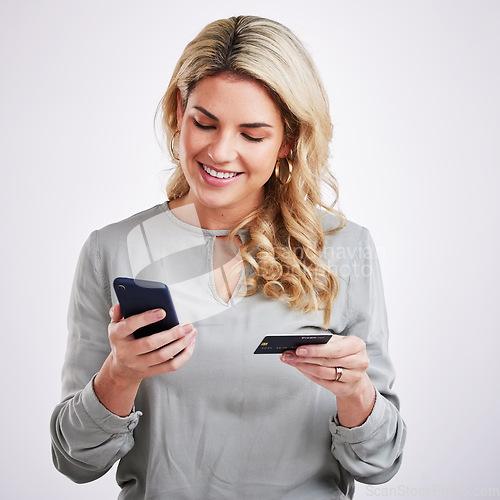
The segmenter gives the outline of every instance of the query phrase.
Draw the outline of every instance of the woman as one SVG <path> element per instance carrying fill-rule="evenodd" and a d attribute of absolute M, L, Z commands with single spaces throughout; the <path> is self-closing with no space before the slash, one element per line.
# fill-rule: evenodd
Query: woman
<path fill-rule="evenodd" d="M 210 23 L 186 48 L 177 65 L 161 106 L 168 141 L 176 168 L 167 188 L 169 201 L 93 233 L 83 248 L 76 273 L 69 315 L 70 333 L 63 375 L 63 402 L 56 407 L 52 420 L 53 457 L 57 468 L 78 483 L 101 477 L 118 459 L 119 498 L 178 499 L 247 498 L 352 498 L 355 480 L 370 483 L 386 482 L 398 471 L 406 431 L 392 387 L 394 371 L 387 352 L 387 326 L 382 286 L 374 246 L 367 230 L 346 220 L 322 200 L 321 189 L 325 184 L 337 192 L 327 164 L 331 127 L 326 95 L 310 57 L 293 34 L 279 23 L 260 18 L 243 16 Z M 164 310 L 150 311 L 124 319 L 110 284 L 116 276 L 134 276 L 168 283 L 181 325 L 149 337 L 136 340 L 132 332 L 165 316 Z M 265 334 L 316 334 L 328 330 L 334 334 L 327 344 L 303 346 L 278 356 L 252 354 Z"/>

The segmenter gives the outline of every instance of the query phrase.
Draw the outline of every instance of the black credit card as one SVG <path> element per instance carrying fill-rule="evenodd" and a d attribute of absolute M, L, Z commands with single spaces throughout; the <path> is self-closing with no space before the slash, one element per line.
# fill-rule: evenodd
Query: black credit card
<path fill-rule="evenodd" d="M 328 342 L 332 336 L 332 334 L 321 334 L 319 335 L 271 335 L 265 337 L 255 351 L 254 354 L 272 354 L 281 353 L 288 350 L 294 350 L 298 347 L 303 345 L 324 344 Z"/>

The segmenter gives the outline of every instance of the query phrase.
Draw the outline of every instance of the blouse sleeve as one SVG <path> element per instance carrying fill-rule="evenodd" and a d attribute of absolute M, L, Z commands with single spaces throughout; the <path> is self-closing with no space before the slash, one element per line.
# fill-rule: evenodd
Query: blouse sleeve
<path fill-rule="evenodd" d="M 333 417 L 330 426 L 332 437 L 332 453 L 344 468 L 358 481 L 370 484 L 380 484 L 392 478 L 399 469 L 406 435 L 406 426 L 399 412 L 399 401 L 392 389 L 395 377 L 395 371 L 388 353 L 388 329 L 383 287 L 378 260 L 374 244 L 368 231 L 363 228 L 351 262 L 351 271 L 348 284 L 349 320 L 343 335 L 356 335 L 365 341 L 370 364 L 368 370 L 368 374 L 376 390 L 376 401 L 371 414 L 361 426 L 353 428 L 341 427 L 337 416 Z"/>
<path fill-rule="evenodd" d="M 140 412 L 132 412 L 128 417 L 122 418 L 110 412 L 100 403 L 93 389 L 93 377 L 99 370 L 110 351 L 107 333 L 111 303 L 109 284 L 103 268 L 98 245 L 98 232 L 93 232 L 82 249 L 77 267 L 71 295 L 68 318 L 69 335 L 62 379 L 62 402 L 56 406 L 51 419 L 52 454 L 54 463 L 57 469 L 74 481 L 79 483 L 91 481 L 101 476 L 111 468 L 113 464 L 128 452 L 134 446 L 133 431 L 139 420 Z"/>

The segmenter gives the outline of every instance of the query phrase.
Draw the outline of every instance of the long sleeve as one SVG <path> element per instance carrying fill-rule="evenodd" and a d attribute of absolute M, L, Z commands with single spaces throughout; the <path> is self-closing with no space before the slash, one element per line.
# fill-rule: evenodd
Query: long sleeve
<path fill-rule="evenodd" d="M 140 412 L 134 412 L 126 418 L 118 417 L 107 410 L 98 400 L 93 389 L 93 377 L 99 370 L 110 351 L 107 330 L 109 319 L 108 311 L 111 306 L 111 294 L 102 264 L 98 243 L 98 233 L 94 232 L 84 245 L 78 263 L 71 296 L 68 318 L 69 334 L 63 373 L 62 401 L 54 410 L 51 420 L 52 452 L 54 464 L 58 470 L 76 482 L 88 482 L 100 477 L 111 468 L 113 464 L 130 450 L 134 443 L 132 432 L 139 420 Z"/>
<path fill-rule="evenodd" d="M 374 244 L 368 231 L 363 228 L 351 262 L 348 287 L 349 321 L 342 335 L 356 335 L 365 341 L 370 363 L 368 374 L 376 389 L 376 401 L 370 416 L 361 426 L 350 429 L 340 426 L 337 416 L 333 418 L 329 428 L 332 434 L 332 453 L 344 468 L 357 480 L 364 483 L 375 484 L 386 482 L 399 470 L 406 433 L 406 426 L 399 412 L 399 400 L 391 389 L 395 378 L 395 371 L 388 353 L 388 329 L 383 287 L 378 260 Z"/>

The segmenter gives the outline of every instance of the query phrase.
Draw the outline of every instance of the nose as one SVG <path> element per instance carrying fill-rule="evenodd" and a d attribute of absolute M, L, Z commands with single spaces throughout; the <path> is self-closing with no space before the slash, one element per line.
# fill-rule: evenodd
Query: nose
<path fill-rule="evenodd" d="M 235 139 L 231 134 L 220 131 L 214 138 L 208 149 L 208 155 L 216 164 L 222 164 L 234 161 L 237 157 L 237 153 Z"/>

